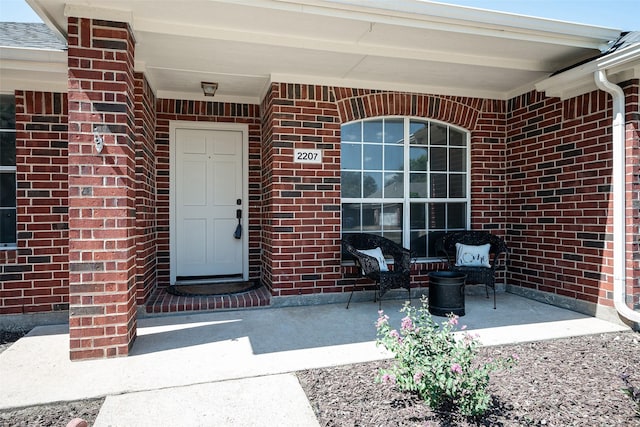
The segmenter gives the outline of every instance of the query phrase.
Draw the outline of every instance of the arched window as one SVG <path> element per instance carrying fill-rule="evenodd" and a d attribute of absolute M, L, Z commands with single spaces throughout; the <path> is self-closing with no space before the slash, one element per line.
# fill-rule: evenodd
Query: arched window
<path fill-rule="evenodd" d="M 347 123 L 341 126 L 341 178 L 342 234 L 363 232 L 380 235 L 395 241 L 412 250 L 412 255 L 421 258 L 432 258 L 437 256 L 434 249 L 434 239 L 448 231 L 468 228 L 470 213 L 469 135 L 466 131 L 443 123 L 416 118 L 384 117 Z"/>

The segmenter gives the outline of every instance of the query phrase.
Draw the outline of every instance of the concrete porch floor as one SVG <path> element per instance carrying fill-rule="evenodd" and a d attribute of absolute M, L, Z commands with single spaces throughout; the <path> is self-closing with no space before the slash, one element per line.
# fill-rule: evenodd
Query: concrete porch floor
<path fill-rule="evenodd" d="M 263 408 L 255 416 L 264 416 L 264 404 L 278 407 L 274 420 L 282 421 L 281 425 L 303 425 L 315 418 L 299 386 L 289 373 L 300 370 L 384 359 L 390 356 L 375 346 L 376 333 L 374 324 L 378 316 L 378 304 L 371 302 L 353 302 L 348 310 L 341 304 L 252 309 L 144 318 L 138 320 L 138 336 L 130 356 L 123 358 L 74 362 L 69 361 L 69 341 L 67 325 L 37 327 L 0 355 L 0 408 L 21 407 L 44 403 L 108 396 L 95 425 L 170 425 L 171 407 L 181 416 L 179 424 L 185 425 L 185 411 L 176 407 L 182 399 L 202 399 L 202 407 L 191 408 L 190 414 L 232 417 L 233 425 L 258 425 L 243 417 L 251 417 L 243 405 Z M 483 295 L 466 295 L 466 316 L 460 318 L 460 325 L 466 325 L 469 331 L 478 333 L 483 345 L 495 345 L 628 330 L 627 327 L 507 293 L 498 293 L 497 308 Z M 393 323 L 400 324 L 402 300 L 383 300 L 382 307 Z M 303 419 L 299 420 L 280 405 L 268 402 L 259 403 L 260 399 L 274 399 L 273 394 L 288 397 Z M 233 404 L 221 398 L 225 393 L 234 393 Z M 238 398 L 237 390 L 248 387 Z M 224 414 L 223 406 L 234 414 Z M 200 418 L 188 419 L 198 424 Z M 272 387 L 280 387 L 276 393 Z"/>

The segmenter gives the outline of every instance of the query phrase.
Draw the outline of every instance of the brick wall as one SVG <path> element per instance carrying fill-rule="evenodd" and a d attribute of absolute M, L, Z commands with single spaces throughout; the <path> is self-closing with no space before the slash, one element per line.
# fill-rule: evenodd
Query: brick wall
<path fill-rule="evenodd" d="M 157 261 L 156 220 L 156 158 L 155 139 L 156 113 L 155 109 L 156 99 L 146 79 L 142 73 L 135 73 L 135 129 L 136 133 L 135 152 L 136 199 L 135 203 L 136 211 L 136 282 L 137 304 L 144 304 L 157 284 L 157 274 L 156 267 Z"/>
<path fill-rule="evenodd" d="M 640 80 L 636 79 L 627 82 L 623 86 L 626 98 L 626 119 L 627 125 L 626 130 L 628 173 L 630 173 L 630 189 L 627 201 L 627 213 L 626 217 L 631 219 L 630 230 L 627 236 L 627 245 L 630 255 L 630 269 L 629 294 L 634 296 L 632 303 L 636 308 L 640 308 L 640 225 Z"/>
<path fill-rule="evenodd" d="M 261 179 L 262 193 L 262 211 L 260 214 L 262 218 L 261 244 L 262 248 L 261 259 L 262 268 L 261 271 L 261 282 L 271 289 L 273 281 L 273 263 L 271 262 L 273 251 L 271 243 L 266 236 L 272 235 L 272 230 L 273 224 L 272 217 L 276 217 L 279 215 L 273 213 L 273 203 L 274 187 L 272 178 L 274 166 L 274 161 L 273 157 L 276 151 L 274 149 L 273 133 L 274 127 L 272 124 L 278 116 L 275 112 L 282 101 L 276 99 L 278 92 L 271 90 L 266 95 L 261 105 L 262 125 L 262 142 L 261 146 L 262 166 L 262 175 Z"/>
<path fill-rule="evenodd" d="M 67 127 L 67 94 L 18 91 L 14 94 L 16 98 L 16 150 L 17 198 L 17 250 L 0 251 L 0 314 L 14 314 L 44 312 L 66 309 L 68 302 L 68 248 Z"/>
<path fill-rule="evenodd" d="M 389 115 L 406 115 L 440 120 L 471 131 L 472 226 L 504 235 L 511 250 L 509 284 L 611 306 L 611 102 L 607 94 L 595 92 L 565 101 L 531 92 L 505 102 L 478 99 L 274 83 L 261 106 L 194 101 L 156 100 L 142 74 L 126 82 L 135 95 L 135 126 L 107 141 L 106 155 L 96 157 L 93 146 L 93 119 L 122 123 L 117 112 L 86 110 L 100 93 L 106 105 L 120 98 L 108 92 L 119 83 L 113 70 L 101 72 L 106 81 L 92 81 L 92 72 L 74 74 L 69 102 L 74 109 L 71 168 L 67 170 L 67 95 L 17 91 L 18 251 L 0 251 L 0 314 L 46 311 L 64 308 L 68 299 L 68 234 L 72 232 L 72 271 L 77 289 L 94 290 L 72 294 L 83 308 L 113 304 L 117 313 L 110 314 L 131 326 L 132 288 L 141 304 L 156 284 L 169 285 L 169 122 L 173 120 L 245 123 L 249 126 L 250 276 L 261 279 L 279 296 L 348 291 L 355 282 L 353 268 L 339 266 L 340 211 L 339 160 L 340 124 L 354 120 Z M 640 196 L 638 79 L 623 84 L 627 99 L 627 137 L 630 181 L 628 206 L 629 228 L 629 289 L 640 295 L 638 231 Z M 111 268 L 101 257 L 112 256 L 115 247 L 102 245 L 104 237 L 125 243 L 124 280 L 112 281 L 110 272 L 77 270 L 86 267 Z M 293 148 L 322 148 L 324 156 L 323 166 L 294 164 Z M 112 183 L 110 171 L 122 161 L 130 187 L 120 198 L 108 184 L 95 193 L 100 183 Z M 439 264 L 414 265 L 414 282 L 424 285 L 429 270 L 444 267 Z M 68 232 L 67 171 L 73 181 L 73 225 Z M 71 321 L 73 325 L 93 326 L 95 313 Z M 70 50 L 71 66 L 75 54 L 88 55 L 82 46 Z M 115 300 L 108 293 L 114 287 L 124 292 Z M 109 235 L 109 229 L 119 229 L 120 236 Z M 110 48 L 96 49 L 109 55 Z M 91 25 L 104 28 L 99 20 Z"/>
<path fill-rule="evenodd" d="M 555 98 L 545 98 L 541 93 L 531 92 L 508 101 L 507 176 L 509 198 L 508 202 L 509 242 L 511 249 L 510 282 L 525 287 L 603 305 L 612 305 L 612 193 L 611 189 L 612 145 L 611 127 L 612 112 L 610 95 L 596 91 L 564 101 Z M 627 141 L 635 138 L 634 147 L 629 147 L 628 153 L 635 156 L 631 166 L 637 173 L 637 112 L 633 123 L 633 110 L 637 111 L 637 82 L 624 85 L 630 108 Z M 637 200 L 637 178 L 632 185 L 636 188 L 634 198 Z M 634 247 L 629 242 L 628 252 Z M 633 234 L 637 240 L 637 230 Z"/>
<path fill-rule="evenodd" d="M 504 141 L 506 126 L 505 102 L 458 97 L 437 96 L 303 85 L 273 84 L 262 105 L 264 121 L 263 165 L 263 201 L 264 205 L 263 258 L 264 270 L 263 279 L 277 296 L 346 291 L 356 282 L 354 267 L 340 267 L 340 146 L 340 125 L 355 120 L 383 116 L 413 116 L 443 121 L 471 131 L 472 208 L 472 227 L 504 235 L 506 226 L 505 185 L 505 152 Z M 292 161 L 294 148 L 321 148 L 325 157 L 322 165 L 297 164 Z M 427 283 L 427 273 L 444 265 L 431 263 L 415 265 L 412 281 L 417 284 Z"/>
<path fill-rule="evenodd" d="M 128 24 L 72 17 L 68 19 L 69 115 L 69 302 L 70 356 L 72 360 L 127 355 L 136 335 L 136 302 L 135 298 L 136 250 L 136 217 L 134 81 L 133 70 L 135 43 Z M 98 154 L 94 141 L 96 137 L 104 140 L 104 150 Z"/>
<path fill-rule="evenodd" d="M 282 296 L 341 291 L 336 282 L 341 278 L 339 257 L 340 221 L 340 126 L 335 95 L 330 88 L 316 86 L 281 84 L 273 84 L 263 104 L 264 130 L 265 139 L 263 143 L 263 231 L 262 235 L 264 272 L 263 280 L 272 290 L 273 295 Z M 323 164 L 310 164 L 294 163 L 293 154 L 295 149 L 321 149 L 323 153 Z"/>
<path fill-rule="evenodd" d="M 157 265 L 158 285 L 162 287 L 170 286 L 170 274 L 169 209 L 170 201 L 169 196 L 170 120 L 202 122 L 235 123 L 248 124 L 249 160 L 249 206 L 249 225 L 243 229 L 249 233 L 249 275 L 252 280 L 260 277 L 261 178 L 261 136 L 260 113 L 258 105 L 242 104 L 230 104 L 215 102 L 173 100 L 169 99 L 158 99 L 156 103 L 157 119 L 155 135 L 156 139 L 157 195 Z"/>

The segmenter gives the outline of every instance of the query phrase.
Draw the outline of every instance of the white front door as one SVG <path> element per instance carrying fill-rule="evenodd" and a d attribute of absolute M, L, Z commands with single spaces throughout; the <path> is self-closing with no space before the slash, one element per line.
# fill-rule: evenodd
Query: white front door
<path fill-rule="evenodd" d="M 171 245 L 175 253 L 175 272 L 172 277 L 191 277 L 242 276 L 244 272 L 244 243 L 246 231 L 242 209 L 245 204 L 243 186 L 243 131 L 225 130 L 176 128 L 174 136 L 175 156 L 173 176 L 175 180 L 173 187 L 174 213 L 174 231 L 175 245 Z M 240 239 L 233 235 L 239 222 L 237 215 L 241 216 L 243 230 Z"/>

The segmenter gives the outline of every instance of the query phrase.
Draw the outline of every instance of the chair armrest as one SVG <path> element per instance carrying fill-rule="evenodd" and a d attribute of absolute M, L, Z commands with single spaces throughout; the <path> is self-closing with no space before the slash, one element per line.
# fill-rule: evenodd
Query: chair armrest
<path fill-rule="evenodd" d="M 448 267 L 451 268 L 455 265 L 455 257 L 452 257 L 446 249 L 443 241 L 441 236 L 441 238 L 437 239 L 435 243 L 435 247 L 436 255 L 440 257 L 442 261 L 447 263 Z"/>
<path fill-rule="evenodd" d="M 401 249 L 397 251 L 393 254 L 394 262 L 394 271 L 410 272 L 411 266 L 411 251 L 405 248 L 401 248 Z"/>
<path fill-rule="evenodd" d="M 503 250 L 494 254 L 493 259 L 491 263 L 492 267 L 493 270 L 497 270 L 501 268 L 506 267 L 508 260 L 508 252 L 507 250 Z M 505 256 L 500 256 L 503 255 Z"/>

